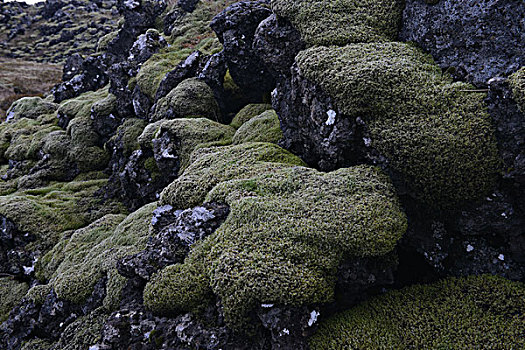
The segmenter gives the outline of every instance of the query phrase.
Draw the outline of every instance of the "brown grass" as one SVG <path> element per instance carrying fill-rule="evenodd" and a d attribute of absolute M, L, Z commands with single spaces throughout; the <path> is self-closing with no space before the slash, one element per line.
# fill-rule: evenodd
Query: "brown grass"
<path fill-rule="evenodd" d="M 48 93 L 52 87 L 61 81 L 62 69 L 60 65 L 35 62 L 4 58 L 0 58 L 0 119 L 5 118 L 5 114 L 11 103 L 22 97 L 31 96 L 41 96 Z"/>

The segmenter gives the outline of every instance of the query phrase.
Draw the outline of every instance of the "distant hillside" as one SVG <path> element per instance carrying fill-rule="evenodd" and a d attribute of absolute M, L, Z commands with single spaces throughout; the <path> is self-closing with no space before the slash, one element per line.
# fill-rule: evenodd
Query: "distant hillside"
<path fill-rule="evenodd" d="M 12 58 L 18 58 L 41 62 L 63 63 L 66 58 L 75 53 L 86 55 L 94 53 L 99 39 L 106 34 L 115 30 L 117 26 L 119 18 L 115 0 L 50 0 L 32 5 L 20 2 L 6 2 L 0 0 L 0 56 Z"/>

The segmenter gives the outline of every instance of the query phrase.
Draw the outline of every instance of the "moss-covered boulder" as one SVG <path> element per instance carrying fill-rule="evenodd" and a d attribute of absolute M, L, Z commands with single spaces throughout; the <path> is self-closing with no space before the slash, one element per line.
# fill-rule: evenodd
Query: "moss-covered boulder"
<path fill-rule="evenodd" d="M 353 44 L 342 47 L 317 47 L 301 52 L 296 59 L 301 75 L 319 86 L 336 101 L 338 109 L 348 118 L 361 117 L 367 123 L 371 137 L 371 145 L 387 157 L 392 168 L 401 173 L 419 197 L 428 203 L 440 207 L 453 207 L 465 201 L 476 199 L 492 189 L 498 171 L 499 161 L 495 135 L 484 101 L 484 95 L 473 91 L 473 87 L 464 83 L 455 83 L 436 66 L 430 57 L 410 45 L 401 43 L 374 43 L 370 44 Z"/>
<path fill-rule="evenodd" d="M 525 347 L 525 286 L 518 282 L 511 282 L 500 277 L 490 276 L 479 276 L 464 278 L 452 278 L 429 285 L 418 285 L 391 292 L 376 298 L 322 322 L 317 332 L 310 340 L 311 350 L 354 349 L 517 349 Z"/>
<path fill-rule="evenodd" d="M 272 9 L 278 16 L 287 18 L 300 33 L 303 40 L 310 46 L 319 45 L 343 45 L 349 43 L 390 41 L 396 39 L 399 25 L 402 17 L 404 2 L 400 0 L 340 0 L 334 1 L 314 0 L 271 0 Z"/>
<path fill-rule="evenodd" d="M 206 83 L 195 78 L 191 78 L 183 81 L 166 96 L 159 100 L 154 113 L 152 117 L 152 121 L 157 121 L 163 119 L 169 119 L 191 117 L 204 117 L 216 121 L 221 121 L 219 107 L 215 98 L 212 90 Z"/>
<path fill-rule="evenodd" d="M 28 245 L 27 250 L 38 250 L 44 253 L 56 244 L 61 232 L 77 229 L 86 225 L 109 213 L 120 213 L 125 210 L 121 204 L 111 200 L 103 202 L 101 197 L 96 194 L 108 181 L 104 179 L 96 180 L 79 180 L 66 183 L 53 183 L 48 186 L 35 189 L 21 190 L 0 197 L 0 214 L 8 218 L 15 223 L 21 232 L 28 232 L 36 236 L 36 241 Z"/>
<path fill-rule="evenodd" d="M 284 137 L 280 127 L 279 118 L 274 110 L 269 110 L 251 119 L 240 126 L 233 138 L 233 144 L 239 144 L 249 142 L 261 142 L 276 143 Z"/>
<path fill-rule="evenodd" d="M 101 335 L 104 324 L 108 316 L 104 311 L 104 310 L 100 308 L 85 316 L 80 317 L 64 329 L 58 341 L 54 346 L 55 349 L 68 350 L 80 350 L 93 349 L 93 345 L 97 343 L 101 340 Z"/>
<path fill-rule="evenodd" d="M 39 97 L 24 97 L 14 102 L 8 110 L 6 120 L 10 122 L 15 121 L 22 118 L 35 119 L 40 115 L 54 113 L 57 109 L 58 105 L 47 99 L 43 99 Z"/>
<path fill-rule="evenodd" d="M 511 87 L 514 100 L 516 101 L 521 112 L 525 114 L 525 67 L 522 68 L 509 77 L 509 83 Z"/>
<path fill-rule="evenodd" d="M 107 277 L 106 298 L 103 304 L 110 310 L 118 307 L 121 299 L 121 292 L 126 280 L 116 272 L 116 261 L 125 256 L 134 254 L 145 248 L 147 239 L 149 235 L 149 226 L 153 211 L 156 207 L 156 203 L 152 203 L 138 210 L 127 217 L 123 215 L 108 215 L 85 227 L 68 234 L 64 234 L 58 244 L 42 258 L 37 267 L 37 276 L 42 280 L 48 280 L 58 297 L 81 305 L 92 293 L 95 285 L 101 277 Z"/>
<path fill-rule="evenodd" d="M 185 169 L 189 164 L 191 154 L 197 148 L 203 148 L 210 145 L 226 145 L 230 144 L 235 132 L 233 128 L 205 118 L 186 119 L 178 118 L 179 119 L 165 120 L 150 124 L 144 129 L 143 133 L 139 136 L 138 141 L 143 149 L 153 149 L 158 160 L 164 157 L 171 158 L 175 157 L 179 159 L 181 170 Z M 159 139 L 166 135 L 166 141 L 161 147 Z M 154 146 L 155 142 L 159 146 Z"/>
<path fill-rule="evenodd" d="M 10 311 L 17 305 L 19 304 L 22 299 L 25 295 L 29 288 L 28 284 L 24 282 L 20 282 L 13 279 L 9 277 L 2 277 L 0 280 L 0 323 L 6 320 Z"/>
<path fill-rule="evenodd" d="M 272 105 L 268 104 L 248 104 L 239 111 L 235 116 L 232 121 L 230 125 L 236 129 L 238 129 L 242 125 L 251 119 L 263 113 L 268 110 L 272 109 Z"/>
<path fill-rule="evenodd" d="M 211 291 L 221 299 L 226 320 L 231 327 L 238 328 L 246 326 L 248 312 L 259 303 L 273 303 L 294 306 L 333 301 L 337 266 L 347 257 L 379 257 L 391 252 L 405 231 L 407 223 L 388 177 L 375 167 L 359 166 L 337 170 L 328 174 L 304 167 L 290 167 L 269 172 L 247 179 L 221 182 L 207 195 L 207 201 L 228 203 L 231 211 L 225 223 L 211 236 L 195 248 L 183 265 L 176 265 L 160 272 L 146 287 L 144 294 L 145 305 L 157 312 L 188 311 L 206 300 Z"/>
<path fill-rule="evenodd" d="M 264 172 L 270 172 L 287 167 L 305 164 L 299 158 L 274 144 L 264 143 L 247 143 L 241 145 L 200 149 L 193 154 L 189 166 L 182 175 L 163 190 L 160 199 L 162 205 L 168 204 L 176 208 L 188 208 L 202 204 L 208 192 L 218 183 L 233 179 L 248 178 Z"/>

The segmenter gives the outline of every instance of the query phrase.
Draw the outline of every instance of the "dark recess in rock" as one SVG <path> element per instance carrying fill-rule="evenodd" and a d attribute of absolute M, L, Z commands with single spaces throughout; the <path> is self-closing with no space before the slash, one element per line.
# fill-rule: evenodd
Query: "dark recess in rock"
<path fill-rule="evenodd" d="M 232 5 L 215 17 L 209 25 L 217 35 L 224 48 L 224 55 L 231 75 L 236 84 L 241 88 L 250 102 L 260 102 L 263 96 L 272 90 L 275 84 L 274 79 L 252 47 L 256 29 L 263 20 L 270 16 L 269 1 L 263 0 L 264 1 L 244 2 L 239 2 Z"/>

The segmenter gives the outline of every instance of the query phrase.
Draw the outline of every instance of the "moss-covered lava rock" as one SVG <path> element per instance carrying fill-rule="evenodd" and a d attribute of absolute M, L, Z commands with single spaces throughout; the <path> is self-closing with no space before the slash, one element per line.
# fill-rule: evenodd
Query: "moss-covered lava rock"
<path fill-rule="evenodd" d="M 86 227 L 77 230 L 72 234 L 65 234 L 57 245 L 43 257 L 37 268 L 37 276 L 43 280 L 48 280 L 59 298 L 70 301 L 80 305 L 92 294 L 93 288 L 100 278 L 107 277 L 106 299 L 103 304 L 109 309 L 118 307 L 121 297 L 121 293 L 125 279 L 116 273 L 116 263 L 118 259 L 128 255 L 134 254 L 145 248 L 146 241 L 149 236 L 149 228 L 152 212 L 156 207 L 156 203 L 152 203 L 138 210 L 127 217 L 123 215 L 107 215 Z"/>
<path fill-rule="evenodd" d="M 283 136 L 280 126 L 279 118 L 274 110 L 269 110 L 253 118 L 246 122 L 238 129 L 233 138 L 233 144 L 239 144 L 247 142 L 262 142 L 277 143 Z"/>
<path fill-rule="evenodd" d="M 49 114 L 55 112 L 58 107 L 58 105 L 47 99 L 43 99 L 39 97 L 24 97 L 14 102 L 11 106 L 7 111 L 7 121 L 15 121 L 22 118 L 35 119 L 39 116 L 45 114 Z"/>
<path fill-rule="evenodd" d="M 269 104 L 248 104 L 239 111 L 235 116 L 232 121 L 230 125 L 236 129 L 237 129 L 246 122 L 268 110 L 272 109 L 272 106 Z"/>
<path fill-rule="evenodd" d="M 181 176 L 164 189 L 161 195 L 160 201 L 162 205 L 168 204 L 176 208 L 188 208 L 202 204 L 208 192 L 219 182 L 235 179 L 251 177 L 264 172 L 271 172 L 282 168 L 305 164 L 299 158 L 276 145 L 267 143 L 248 143 L 239 145 L 223 147 L 214 147 L 197 150 L 192 156 L 191 163 Z"/>
<path fill-rule="evenodd" d="M 390 292 L 333 317 L 321 323 L 318 331 L 310 340 L 311 350 L 354 349 L 409 349 L 413 348 L 426 349 L 516 349 L 525 347 L 525 287 L 522 283 L 509 281 L 499 277 L 485 275 L 476 277 L 460 278 L 452 278 L 429 285 L 418 285 Z"/>
<path fill-rule="evenodd" d="M 36 236 L 37 240 L 30 244 L 29 250 L 38 250 L 45 253 L 57 243 L 60 233 L 69 230 L 73 230 L 85 226 L 103 216 L 110 213 L 119 213 L 124 211 L 123 205 L 111 200 L 104 202 L 96 194 L 108 181 L 104 179 L 98 180 L 80 180 L 67 183 L 53 183 L 48 186 L 34 189 L 22 190 L 0 197 L 0 214 L 13 221 L 21 232 L 28 232 Z"/>
<path fill-rule="evenodd" d="M 353 44 L 342 47 L 317 47 L 301 52 L 296 59 L 301 75 L 318 85 L 336 101 L 338 109 L 347 117 L 361 117 L 368 125 L 371 137 L 371 145 L 387 157 L 392 167 L 402 174 L 420 198 L 437 207 L 453 207 L 462 202 L 479 198 L 493 188 L 500 163 L 494 131 L 484 101 L 484 95 L 474 91 L 472 86 L 464 83 L 455 83 L 435 65 L 431 58 L 412 46 L 401 43 L 374 43 L 370 44 Z"/>
<path fill-rule="evenodd" d="M 517 103 L 521 112 L 525 114 L 525 67 L 523 67 L 520 69 L 512 75 L 511 75 L 509 79 L 509 83 L 512 89 L 513 97 Z"/>
<path fill-rule="evenodd" d="M 389 41 L 396 39 L 399 25 L 401 20 L 404 3 L 399 0 L 368 0 L 364 1 L 352 0 L 344 0 L 330 1 L 318 0 L 314 1 L 308 0 L 272 0 L 272 8 L 277 15 L 288 19 L 300 33 L 303 40 L 311 46 L 318 45 L 343 45 L 349 43 Z"/>
<path fill-rule="evenodd" d="M 219 107 L 215 98 L 212 90 L 206 83 L 195 78 L 191 78 L 183 81 L 165 97 L 159 100 L 151 121 L 157 121 L 163 119 L 169 119 L 191 117 L 204 117 L 216 121 L 220 121 L 220 114 Z"/>
<path fill-rule="evenodd" d="M 8 315 L 12 308 L 19 304 L 22 299 L 25 295 L 29 288 L 28 284 L 24 282 L 20 282 L 15 280 L 10 277 L 2 277 L 0 280 L 0 323 L 6 320 Z"/>
<path fill-rule="evenodd" d="M 259 303 L 274 303 L 294 306 L 327 302 L 333 299 L 336 279 L 335 272 L 340 262 L 347 257 L 373 257 L 382 256 L 392 251 L 406 229 L 407 223 L 388 177 L 375 167 L 359 166 L 337 170 L 328 174 L 304 167 L 290 167 L 276 170 L 246 179 L 221 182 L 207 196 L 206 201 L 228 203 L 231 211 L 227 220 L 215 233 L 195 248 L 183 265 L 177 265 L 159 273 L 147 286 L 144 293 L 145 304 L 154 311 L 163 312 L 192 309 L 212 291 L 221 298 L 227 323 L 236 329 L 246 326 L 248 312 Z M 182 290 L 185 296 L 179 299 Z"/>

